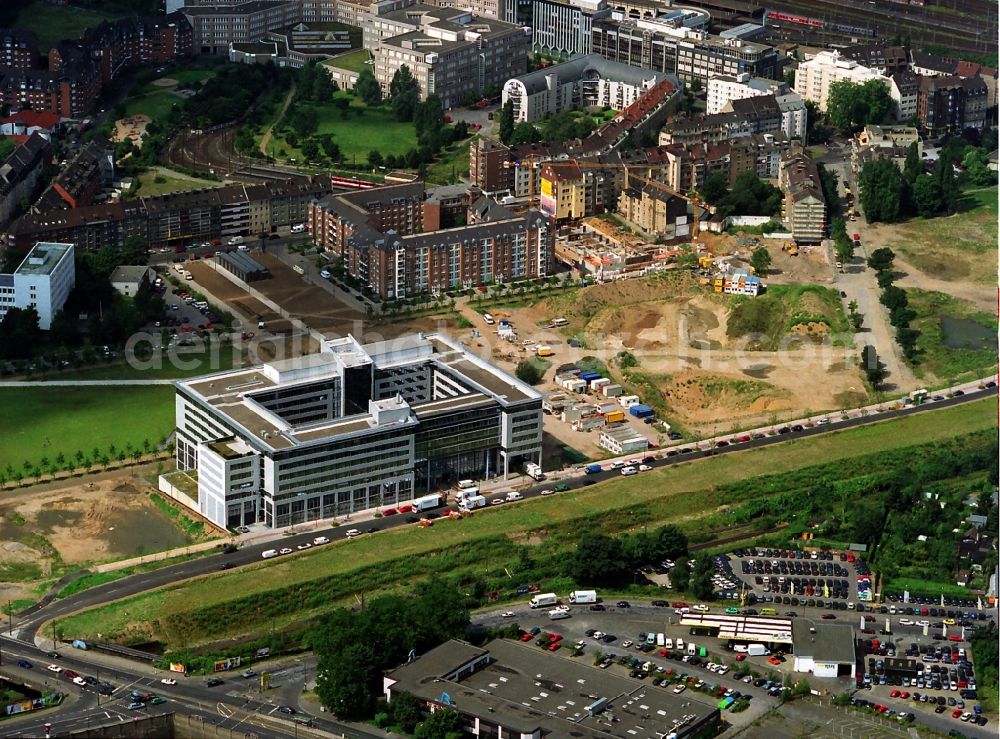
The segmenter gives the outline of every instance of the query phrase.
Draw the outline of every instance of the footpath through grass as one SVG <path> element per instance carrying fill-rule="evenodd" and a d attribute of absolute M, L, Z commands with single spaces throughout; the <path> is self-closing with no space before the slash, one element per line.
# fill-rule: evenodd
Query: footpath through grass
<path fill-rule="evenodd" d="M 744 480 L 755 472 L 769 475 L 955 437 L 957 429 L 966 434 L 996 427 L 995 401 L 985 400 L 891 421 L 682 464 L 637 477 L 617 479 L 580 490 L 511 507 L 485 511 L 458 522 L 443 520 L 432 528 L 405 527 L 334 544 L 299 555 L 183 583 L 70 616 L 60 621 L 67 635 L 84 638 L 98 632 L 121 640 L 161 639 L 168 648 L 187 647 L 202 641 L 248 632 L 263 623 L 290 624 L 351 600 L 357 591 L 369 594 L 411 586 L 414 580 L 438 571 L 470 577 L 509 566 L 518 572 L 518 549 L 552 557 L 569 548 L 582 530 L 595 527 L 608 533 L 671 522 L 680 523 L 692 534 L 709 521 L 714 527 L 723 500 L 716 491 L 724 483 Z"/>
<path fill-rule="evenodd" d="M 0 388 L 0 417 L 7 420 L 0 425 L 0 470 L 10 466 L 16 469 L 40 464 L 43 459 L 54 460 L 60 453 L 71 460 L 78 451 L 88 453 L 95 448 L 106 450 L 112 443 L 120 450 L 128 443 L 141 448 L 145 439 L 154 445 L 171 432 L 174 425 L 174 392 L 171 386 L 124 386 L 116 387 L 89 386 L 85 387 L 46 387 Z"/>

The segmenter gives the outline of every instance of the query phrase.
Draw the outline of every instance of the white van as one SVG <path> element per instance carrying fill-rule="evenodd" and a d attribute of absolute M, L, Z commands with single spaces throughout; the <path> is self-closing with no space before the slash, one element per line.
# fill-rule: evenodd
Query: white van
<path fill-rule="evenodd" d="M 562 619 L 569 618 L 571 614 L 568 610 L 556 609 L 548 611 L 548 615 L 551 620 L 557 620 Z"/>
<path fill-rule="evenodd" d="M 521 493 L 515 491 L 511 491 L 507 493 L 506 499 L 507 503 L 524 499 Z"/>
<path fill-rule="evenodd" d="M 656 640 L 656 633 L 652 632 L 647 635 L 646 641 L 648 645 L 654 645 Z"/>
<path fill-rule="evenodd" d="M 665 637 L 664 633 L 657 633 L 656 638 L 656 646 L 661 647 L 665 647 Z"/>
<path fill-rule="evenodd" d="M 494 325 L 495 321 L 490 313 L 484 313 L 483 318 L 484 322 L 488 325 Z"/>
<path fill-rule="evenodd" d="M 665 648 L 669 649 L 673 649 L 673 639 L 669 637 L 666 637 L 664 643 Z"/>
<path fill-rule="evenodd" d="M 305 224 L 295 224 L 291 226 L 290 231 L 292 233 L 300 233 L 305 232 L 306 228 Z"/>
<path fill-rule="evenodd" d="M 638 469 L 634 466 L 630 466 L 622 467 L 621 471 L 621 475 L 626 476 L 634 475 L 638 473 Z"/>
<path fill-rule="evenodd" d="M 458 488 L 462 490 L 476 488 L 477 486 L 475 481 L 470 479 L 460 480 L 457 485 Z"/>
<path fill-rule="evenodd" d="M 273 558 L 278 556 L 278 551 L 274 549 L 270 549 L 262 552 L 262 558 L 266 559 Z"/>
<path fill-rule="evenodd" d="M 684 643 L 682 639 L 678 638 L 676 642 L 675 647 L 677 650 L 682 651 L 684 650 Z"/>

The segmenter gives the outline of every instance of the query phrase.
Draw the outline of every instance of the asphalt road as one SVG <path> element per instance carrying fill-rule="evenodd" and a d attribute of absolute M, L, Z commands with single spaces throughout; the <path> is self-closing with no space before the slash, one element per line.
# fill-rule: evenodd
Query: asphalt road
<path fill-rule="evenodd" d="M 345 539 L 347 530 L 375 525 L 381 529 L 409 525 L 402 514 L 369 522 L 347 521 L 335 527 L 308 528 L 308 532 L 284 537 L 277 541 L 245 545 L 233 553 L 211 555 L 128 577 L 83 591 L 77 594 L 48 604 L 36 610 L 27 609 L 15 627 L 15 636 L 25 641 L 33 641 L 40 626 L 49 620 L 109 601 L 134 595 L 185 579 L 219 571 L 224 566 L 233 567 L 260 562 L 263 550 L 275 548 L 291 548 L 294 552 L 297 546 L 311 543 L 315 537 L 324 536 L 333 542 Z M 747 448 L 759 448 L 799 438 L 815 436 L 833 431 L 926 412 L 997 395 L 996 387 L 968 392 L 961 396 L 866 416 L 856 416 L 848 420 L 730 445 L 720 449 L 694 450 L 688 453 L 656 460 L 651 467 L 660 468 L 709 456 L 737 452 Z M 617 470 L 607 470 L 597 474 L 576 476 L 565 481 L 570 490 L 612 479 L 620 474 Z M 541 482 L 521 491 L 525 499 L 537 497 L 543 489 L 551 489 L 552 483 Z M 305 523 L 300 530 L 311 526 Z"/>

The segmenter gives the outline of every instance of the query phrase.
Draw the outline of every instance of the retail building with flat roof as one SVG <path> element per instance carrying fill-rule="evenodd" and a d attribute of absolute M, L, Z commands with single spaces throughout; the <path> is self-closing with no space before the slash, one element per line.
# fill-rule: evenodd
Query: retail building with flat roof
<path fill-rule="evenodd" d="M 198 470 L 198 511 L 222 528 L 260 522 L 280 527 L 409 502 L 417 490 L 426 490 L 464 478 L 504 476 L 524 462 L 541 462 L 542 428 L 541 393 L 477 356 L 443 334 L 419 334 L 363 345 L 351 337 L 326 341 L 319 353 L 176 382 L 176 455 L 179 470 Z"/>

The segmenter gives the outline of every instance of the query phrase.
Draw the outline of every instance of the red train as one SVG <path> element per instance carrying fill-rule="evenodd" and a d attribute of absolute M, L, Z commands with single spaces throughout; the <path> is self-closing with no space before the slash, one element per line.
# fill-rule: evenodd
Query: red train
<path fill-rule="evenodd" d="M 337 176 L 331 175 L 331 183 L 334 188 L 368 189 L 377 187 L 377 184 L 372 182 L 355 178 Z"/>

